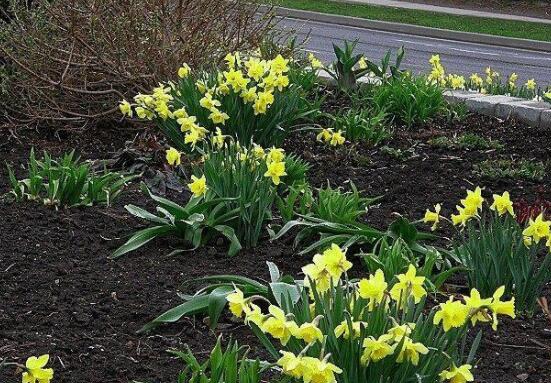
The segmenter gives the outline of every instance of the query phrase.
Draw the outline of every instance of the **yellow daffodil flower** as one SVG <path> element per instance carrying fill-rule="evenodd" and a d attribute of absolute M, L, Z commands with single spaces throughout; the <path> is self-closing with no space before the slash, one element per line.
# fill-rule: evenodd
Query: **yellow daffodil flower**
<path fill-rule="evenodd" d="M 287 319 L 285 314 L 283 310 L 276 306 L 270 304 L 269 309 L 270 316 L 263 322 L 262 326 L 262 330 L 266 332 L 276 339 L 280 340 L 281 344 L 285 346 L 291 337 L 293 333 L 297 331 L 298 326 L 295 322 Z"/>
<path fill-rule="evenodd" d="M 176 149 L 172 147 L 170 147 L 166 152 L 166 159 L 168 164 L 172 166 L 177 166 L 181 164 L 181 153 Z"/>
<path fill-rule="evenodd" d="M 441 204 L 436 204 L 434 207 L 435 211 L 433 212 L 427 209 L 424 216 L 423 221 L 425 223 L 430 223 L 432 222 L 433 224 L 431 228 L 432 231 L 436 230 L 438 224 L 440 219 Z"/>
<path fill-rule="evenodd" d="M 301 378 L 304 372 L 304 368 L 301 357 L 297 356 L 290 352 L 284 351 L 280 351 L 282 357 L 276 362 L 281 368 L 282 366 L 283 373 L 290 376 L 298 379 Z"/>
<path fill-rule="evenodd" d="M 361 279 L 358 284 L 358 291 L 361 298 L 369 300 L 369 309 L 372 310 L 375 305 L 379 304 L 383 301 L 388 284 L 385 280 L 384 272 L 380 269 L 377 269 L 374 275 L 370 275 L 369 279 Z"/>
<path fill-rule="evenodd" d="M 181 117 L 177 119 L 177 123 L 180 124 L 180 129 L 182 132 L 186 132 L 191 130 L 197 127 L 196 122 L 197 118 L 194 116 L 189 116 L 187 117 Z"/>
<path fill-rule="evenodd" d="M 311 53 L 308 54 L 308 59 L 310 63 L 311 68 L 315 70 L 320 69 L 324 67 L 323 63 L 318 59 Z"/>
<path fill-rule="evenodd" d="M 493 295 L 491 305 L 490 303 L 490 308 L 492 312 L 492 329 L 496 332 L 498 323 L 497 315 L 506 315 L 514 319 L 515 317 L 515 308 L 514 304 L 515 300 L 513 296 L 510 301 L 501 301 L 501 297 L 502 297 L 505 291 L 505 287 L 502 286 L 497 289 Z"/>
<path fill-rule="evenodd" d="M 126 100 L 122 100 L 119 105 L 119 109 L 123 115 L 123 116 L 127 116 L 131 118 L 133 117 L 133 114 L 131 104 Z"/>
<path fill-rule="evenodd" d="M 434 66 L 441 63 L 441 60 L 439 54 L 435 54 L 437 55 L 432 55 L 430 59 L 429 58 L 429 63 Z"/>
<path fill-rule="evenodd" d="M 364 349 L 360 360 L 362 364 L 366 365 L 369 361 L 377 362 L 390 355 L 394 354 L 394 348 L 388 342 L 392 340 L 391 336 L 384 334 L 375 339 L 372 335 L 364 339 L 363 344 Z"/>
<path fill-rule="evenodd" d="M 302 363 L 304 367 L 303 378 L 304 383 L 336 383 L 336 379 L 335 374 L 343 373 L 341 369 L 335 365 L 324 360 L 320 360 L 315 358 L 309 357 L 302 357 Z"/>
<path fill-rule="evenodd" d="M 260 160 L 265 158 L 266 156 L 264 149 L 259 145 L 257 144 L 253 144 L 252 151 L 253 155 L 255 158 Z"/>
<path fill-rule="evenodd" d="M 510 74 L 508 81 L 508 83 L 511 88 L 515 88 L 516 86 L 516 82 L 518 78 L 518 75 L 514 72 Z"/>
<path fill-rule="evenodd" d="M 479 88 L 483 86 L 483 80 L 477 73 L 473 73 L 470 77 L 471 83 L 477 88 Z"/>
<path fill-rule="evenodd" d="M 223 135 L 221 129 L 218 127 L 216 127 L 216 134 L 212 136 L 212 141 L 213 145 L 214 145 L 219 148 L 219 149 L 223 147 L 225 140 L 228 137 L 225 135 Z"/>
<path fill-rule="evenodd" d="M 302 270 L 305 275 L 304 284 L 305 287 L 310 287 L 310 280 L 315 282 L 316 289 L 318 293 L 323 293 L 329 290 L 331 286 L 332 279 L 331 274 L 326 267 L 325 263 L 321 254 L 316 254 L 313 258 L 313 263 L 303 266 Z M 333 281 L 334 284 L 338 281 Z"/>
<path fill-rule="evenodd" d="M 203 98 L 200 99 L 200 105 L 204 108 L 208 110 L 211 110 L 217 107 L 221 106 L 221 102 L 217 100 L 213 99 L 211 94 L 207 92 L 208 93 L 205 93 Z"/>
<path fill-rule="evenodd" d="M 197 178 L 196 176 L 192 175 L 191 178 L 192 182 L 188 184 L 188 187 L 195 197 L 200 197 L 206 194 L 208 188 L 206 184 L 206 179 L 205 175 L 202 175 L 201 178 Z"/>
<path fill-rule="evenodd" d="M 220 124 L 225 125 L 226 120 L 230 118 L 228 114 L 219 110 L 215 108 L 212 108 L 209 116 L 209 120 L 210 118 L 214 124 Z"/>
<path fill-rule="evenodd" d="M 256 86 L 243 90 L 240 95 L 244 102 L 249 103 L 254 103 L 257 98 L 257 88 Z"/>
<path fill-rule="evenodd" d="M 203 139 L 208 131 L 204 128 L 197 125 L 195 125 L 191 127 L 191 128 L 186 134 L 184 138 L 184 141 L 187 145 L 189 142 L 193 146 L 195 146 L 197 142 Z"/>
<path fill-rule="evenodd" d="M 273 59 L 270 63 L 270 68 L 272 72 L 279 75 L 283 73 L 288 72 L 289 68 L 288 65 L 289 61 L 288 59 L 284 59 L 282 55 L 278 54 L 275 59 Z"/>
<path fill-rule="evenodd" d="M 271 162 L 267 164 L 267 170 L 264 174 L 265 177 L 271 177 L 272 181 L 275 185 L 279 185 L 280 183 L 280 178 L 288 174 L 285 171 L 285 162 Z"/>
<path fill-rule="evenodd" d="M 331 139 L 333 135 L 333 130 L 329 128 L 325 128 L 321 130 L 316 137 L 316 140 L 321 142 L 321 141 L 325 142 L 329 142 Z"/>
<path fill-rule="evenodd" d="M 312 322 L 313 323 L 303 323 L 301 326 L 294 330 L 293 334 L 292 334 L 295 338 L 304 340 L 307 344 L 317 341 L 321 342 L 323 339 L 323 334 L 316 324 Z"/>
<path fill-rule="evenodd" d="M 457 209 L 459 214 L 453 214 L 451 217 L 452 222 L 454 225 L 458 225 L 465 226 L 466 224 L 469 220 L 477 215 L 477 211 L 476 207 L 472 206 L 467 208 L 467 207 L 456 206 Z"/>
<path fill-rule="evenodd" d="M 266 71 L 266 63 L 256 58 L 252 58 L 245 62 L 245 66 L 247 69 L 247 76 L 248 76 L 256 81 L 259 81 L 263 76 Z"/>
<path fill-rule="evenodd" d="M 535 90 L 537 86 L 537 84 L 534 79 L 530 79 L 525 83 L 525 87 L 529 90 Z"/>
<path fill-rule="evenodd" d="M 184 63 L 178 70 L 178 76 L 183 79 L 184 78 L 188 77 L 191 71 L 191 69 L 188 64 Z"/>
<path fill-rule="evenodd" d="M 534 243 L 538 243 L 542 238 L 545 238 L 551 235 L 551 221 L 544 220 L 543 213 L 540 213 L 534 221 L 530 218 L 528 227 L 524 228 L 523 235 L 532 239 Z"/>
<path fill-rule="evenodd" d="M 266 317 L 262 312 L 259 306 L 256 305 L 252 303 L 249 303 L 249 304 L 243 307 L 243 308 L 245 315 L 244 323 L 246 324 L 253 323 L 260 328 L 262 327 L 262 323 L 263 323 Z"/>
<path fill-rule="evenodd" d="M 342 135 L 342 131 L 339 130 L 339 131 L 333 133 L 331 137 L 330 144 L 330 145 L 335 146 L 339 145 L 343 145 L 345 141 L 345 137 Z"/>
<path fill-rule="evenodd" d="M 349 270 L 352 266 L 352 263 L 346 259 L 345 253 L 336 244 L 332 244 L 330 248 L 325 250 L 322 255 L 324 264 L 326 268 L 329 272 L 334 280 L 337 280 L 341 278 L 342 274 Z"/>
<path fill-rule="evenodd" d="M 473 368 L 470 364 L 465 364 L 457 368 L 454 363 L 449 370 L 445 370 L 440 373 L 440 377 L 442 381 L 447 381 L 450 383 L 465 383 L 474 381 L 474 377 L 470 370 Z"/>
<path fill-rule="evenodd" d="M 428 348 L 419 342 L 414 342 L 408 337 L 404 337 L 402 346 L 400 351 L 396 359 L 396 362 L 401 363 L 405 361 L 409 361 L 415 366 L 417 366 L 419 362 L 420 354 L 425 355 L 429 352 Z"/>
<path fill-rule="evenodd" d="M 49 383 L 53 378 L 54 373 L 53 369 L 49 368 L 44 368 L 49 361 L 49 357 L 48 353 L 38 357 L 32 356 L 27 359 L 25 365 L 25 369 L 22 374 L 22 383 L 36 383 L 37 381 L 40 383 Z"/>
<path fill-rule="evenodd" d="M 482 299 L 478 290 L 474 288 L 471 291 L 470 296 L 464 296 L 465 303 L 469 310 L 470 319 L 473 326 L 479 321 L 482 322 L 486 322 L 490 321 L 490 318 L 485 307 L 489 307 L 492 301 L 492 298 L 488 298 Z"/>
<path fill-rule="evenodd" d="M 410 336 L 416 325 L 415 323 L 405 323 L 407 324 L 399 325 L 397 324 L 393 327 L 387 331 L 387 333 L 391 338 L 394 342 L 400 342 L 402 338 L 406 336 Z"/>
<path fill-rule="evenodd" d="M 361 333 L 361 326 L 367 327 L 367 323 L 362 321 L 355 321 L 351 322 L 352 326 L 352 332 L 349 326 L 347 320 L 343 320 L 340 324 L 335 327 L 334 333 L 337 338 L 343 337 L 345 339 L 349 339 L 351 335 L 353 339 L 360 337 Z"/>
<path fill-rule="evenodd" d="M 426 291 L 423 287 L 425 277 L 416 275 L 417 271 L 415 267 L 410 264 L 406 273 L 398 275 L 397 277 L 399 281 L 391 288 L 390 293 L 391 297 L 396 301 L 402 300 L 402 302 L 406 302 L 409 296 L 413 296 L 415 303 L 419 303 L 422 297 L 426 295 Z"/>
<path fill-rule="evenodd" d="M 467 197 L 461 200 L 462 205 L 466 208 L 475 208 L 477 211 L 482 208 L 483 203 L 484 199 L 481 195 L 482 190 L 480 187 L 476 187 L 474 191 L 468 190 L 467 191 Z"/>
<path fill-rule="evenodd" d="M 244 296 L 243 292 L 239 288 L 235 288 L 235 292 L 227 295 L 226 299 L 228 302 L 229 309 L 232 314 L 237 318 L 241 318 L 245 312 L 247 305 L 247 300 Z"/>
<path fill-rule="evenodd" d="M 358 68 L 362 70 L 367 69 L 368 66 L 366 61 L 365 57 L 362 56 L 359 60 L 358 63 Z"/>
<path fill-rule="evenodd" d="M 274 147 L 270 148 L 268 153 L 266 157 L 266 161 L 267 163 L 278 162 L 283 162 L 285 157 L 284 150 L 285 149 L 278 148 Z"/>
<path fill-rule="evenodd" d="M 433 324 L 438 325 L 441 321 L 445 332 L 449 331 L 452 328 L 457 328 L 462 327 L 465 323 L 469 314 L 469 308 L 465 305 L 459 301 L 454 301 L 453 297 L 450 297 L 448 301 L 439 305 L 440 309 L 434 316 L 433 320 Z"/>
<path fill-rule="evenodd" d="M 493 194 L 493 203 L 490 207 L 491 210 L 497 211 L 500 216 L 504 214 L 509 213 L 512 217 L 516 217 L 513 208 L 513 204 L 510 198 L 509 192 L 505 191 L 501 196 L 497 194 Z"/>

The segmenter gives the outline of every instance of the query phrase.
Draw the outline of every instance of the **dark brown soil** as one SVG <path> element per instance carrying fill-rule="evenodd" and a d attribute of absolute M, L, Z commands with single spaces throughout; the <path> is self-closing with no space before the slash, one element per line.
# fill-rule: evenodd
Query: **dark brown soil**
<path fill-rule="evenodd" d="M 49 353 L 56 373 L 55 382 L 126 382 L 134 380 L 153 382 L 174 382 L 182 363 L 169 357 L 165 350 L 189 345 L 200 357 L 209 351 L 218 336 L 204 325 L 201 318 L 187 318 L 146 335 L 137 335 L 136 330 L 163 311 L 179 303 L 176 293 L 182 282 L 209 274 L 232 273 L 267 279 L 266 261 L 276 262 L 284 272 L 297 274 L 308 258 L 296 256 L 288 240 L 272 244 L 265 240 L 257 248 L 244 251 L 236 258 L 228 259 L 223 248 L 208 246 L 181 256 L 166 257 L 180 245 L 176 240 L 157 241 L 115 262 L 106 257 L 143 223 L 131 217 L 122 207 L 127 203 L 152 207 L 135 185 L 131 185 L 126 193 L 110 208 L 92 207 L 55 210 L 32 203 L 0 203 L 0 357 L 21 362 L 29 355 Z M 401 160 L 365 145 L 343 147 L 335 150 L 315 142 L 311 135 L 298 135 L 287 140 L 286 149 L 300 154 L 313 165 L 310 176 L 313 185 L 320 186 L 328 180 L 336 186 L 350 179 L 368 195 L 384 195 L 380 207 L 372 209 L 366 219 L 375 226 L 384 227 L 396 212 L 414 219 L 420 218 L 426 208 L 438 202 L 444 203 L 444 213 L 449 214 L 466 189 L 478 184 L 486 186 L 486 194 L 510 190 L 513 197 L 535 198 L 536 192 L 551 200 L 550 175 L 540 182 L 513 180 L 488 181 L 472 175 L 472 165 L 484 159 L 499 157 L 519 157 L 542 160 L 550 159 L 551 132 L 479 116 L 473 116 L 461 123 L 455 123 L 446 128 L 444 121 L 415 132 L 400 131 L 387 145 L 412 154 Z M 496 334 L 487 328 L 479 355 L 481 359 L 476 373 L 477 382 L 496 383 L 514 382 L 551 383 L 551 324 L 539 313 L 531 320 L 505 320 Z M 139 132 L 130 127 L 102 127 L 79 132 L 58 132 L 58 136 L 40 131 L 20 131 L 16 140 L 8 131 L 0 131 L 0 159 L 16 165 L 26 161 L 30 147 L 58 154 L 73 147 L 87 159 L 109 159 Z M 500 151 L 454 151 L 432 148 L 426 143 L 430 137 L 455 134 L 469 130 L 498 140 L 507 147 Z M 254 336 L 244 327 L 224 320 L 219 332 L 236 337 L 241 343 L 255 345 Z M 20 381 L 20 375 L 11 375 L 13 368 L 0 371 L 0 383 Z M 7 191 L 6 170 L 0 166 L 0 194 Z M 184 196 L 172 192 L 170 198 L 181 200 Z M 546 296 L 551 299 L 551 290 L 546 288 Z"/>
<path fill-rule="evenodd" d="M 548 0 L 400 0 L 406 2 L 426 4 L 449 7 L 491 12 L 506 14 L 526 16 L 547 19 L 551 19 L 551 2 Z"/>

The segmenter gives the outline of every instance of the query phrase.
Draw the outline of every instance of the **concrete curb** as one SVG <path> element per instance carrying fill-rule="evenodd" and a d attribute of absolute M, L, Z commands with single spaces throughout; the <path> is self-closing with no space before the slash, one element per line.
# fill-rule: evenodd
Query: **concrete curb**
<path fill-rule="evenodd" d="M 532 126 L 551 129 L 551 105 L 545 102 L 539 102 L 513 97 L 497 95 L 487 95 L 479 93 L 466 91 L 457 91 L 447 90 L 444 95 L 450 103 L 464 103 L 470 111 L 503 119 L 513 118 Z"/>
<path fill-rule="evenodd" d="M 444 92 L 445 99 L 449 102 L 455 104 L 461 103 L 465 104 L 469 111 L 485 115 L 499 118 L 504 120 L 514 118 L 530 126 L 546 128 L 551 130 L 551 104 L 544 102 L 540 102 L 514 97 L 499 95 L 488 95 L 476 92 L 468 91 L 448 90 Z M 320 72 L 318 78 L 324 83 L 330 85 L 335 85 L 335 81 L 330 75 L 325 72 Z M 364 83 L 369 83 L 371 79 L 364 77 L 357 81 Z"/>
<path fill-rule="evenodd" d="M 504 47 L 547 52 L 551 51 L 551 42 L 547 42 L 532 40 L 489 35 L 456 31 L 412 25 L 372 20 L 354 17 L 337 15 L 279 7 L 273 7 L 274 11 L 277 16 L 308 20 L 325 23 L 391 32 L 404 33 L 428 37 L 489 45 L 495 45 Z"/>

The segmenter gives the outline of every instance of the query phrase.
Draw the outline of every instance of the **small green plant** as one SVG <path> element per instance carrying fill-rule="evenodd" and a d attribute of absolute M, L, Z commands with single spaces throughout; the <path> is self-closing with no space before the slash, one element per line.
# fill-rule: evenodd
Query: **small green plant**
<path fill-rule="evenodd" d="M 247 358 L 249 350 L 248 347 L 239 346 L 237 342 L 230 340 L 228 344 L 224 349 L 221 344 L 221 338 L 219 337 L 215 346 L 208 357 L 204 362 L 200 362 L 188 346 L 186 351 L 169 350 L 169 353 L 178 357 L 185 363 L 185 369 L 178 374 L 178 383 L 261 383 L 261 373 L 272 366 L 268 364 L 262 363 L 258 360 L 251 360 Z"/>
<path fill-rule="evenodd" d="M 184 207 L 172 201 L 153 194 L 147 187 L 143 186 L 143 191 L 158 205 L 156 209 L 157 215 L 134 205 L 125 205 L 126 210 L 134 216 L 150 222 L 151 226 L 137 232 L 112 254 L 111 258 L 116 259 L 143 246 L 153 239 L 168 236 L 176 236 L 191 244 L 191 250 L 195 249 L 206 243 L 216 236 L 220 235 L 226 237 L 230 243 L 228 255 L 233 256 L 241 249 L 241 245 L 232 226 L 239 216 L 239 208 L 228 209 L 229 198 L 217 198 L 211 193 L 206 194 L 204 198 L 191 198 Z"/>
<path fill-rule="evenodd" d="M 343 113 L 331 117 L 333 120 L 333 131 L 342 131 L 347 139 L 351 141 L 365 141 L 375 146 L 388 139 L 392 136 L 392 132 L 386 127 L 387 113 L 382 109 L 377 111 L 373 109 L 351 109 Z"/>
<path fill-rule="evenodd" d="M 469 287 L 478 289 L 482 295 L 491 293 L 501 286 L 505 286 L 505 296 L 515 297 L 515 305 L 518 311 L 533 314 L 538 299 L 545 284 L 551 280 L 551 253 L 542 245 L 544 241 L 528 241 L 523 233 L 523 229 L 511 215 L 507 213 L 501 216 L 494 212 L 488 212 L 479 219 L 472 219 L 467 222 L 465 230 L 460 233 L 454 245 L 454 251 L 457 258 L 467 270 L 467 279 Z M 543 250 L 546 254 L 542 261 L 538 256 Z"/>
<path fill-rule="evenodd" d="M 474 133 L 465 133 L 458 136 L 449 137 L 445 136 L 436 137 L 428 141 L 429 145 L 436 147 L 448 149 L 460 149 L 479 150 L 502 149 L 503 145 L 498 141 L 484 138 Z"/>
<path fill-rule="evenodd" d="M 294 218 L 296 214 L 305 215 L 311 211 L 314 200 L 313 192 L 309 185 L 305 183 L 295 183 L 288 188 L 287 194 L 283 197 L 278 195 L 276 198 L 276 205 L 284 223 L 288 222 Z"/>
<path fill-rule="evenodd" d="M 254 152 L 248 151 L 245 156 L 245 149 L 235 144 L 229 144 L 219 148 L 211 147 L 206 153 L 204 162 L 202 166 L 202 172 L 207 180 L 209 189 L 213 191 L 219 198 L 225 199 L 229 210 L 235 210 L 239 213 L 234 226 L 236 234 L 243 246 L 252 247 L 256 245 L 266 222 L 271 220 L 271 210 L 276 194 L 272 179 L 266 176 L 267 164 L 263 159 L 254 157 Z M 294 164 L 295 176 L 300 178 L 303 167 L 299 166 L 300 162 L 295 158 Z M 200 166 L 194 172 L 201 173 Z M 281 176 L 284 183 L 287 176 Z M 287 170 L 287 162 L 284 169 Z"/>
<path fill-rule="evenodd" d="M 382 146 L 381 146 L 380 150 L 381 152 L 394 158 L 401 161 L 406 161 L 415 156 L 417 156 L 413 147 L 406 149 L 408 150 L 403 150 L 399 148 L 395 148 L 386 145 Z"/>
<path fill-rule="evenodd" d="M 306 182 L 307 173 L 312 166 L 293 152 L 285 157 L 285 170 L 287 174 L 284 179 L 286 185 L 303 184 Z"/>
<path fill-rule="evenodd" d="M 425 123 L 446 112 L 447 107 L 447 103 L 443 96 L 444 89 L 438 85 L 428 81 L 425 77 L 417 77 L 410 74 L 402 76 L 398 78 L 394 78 L 378 87 L 374 89 L 373 102 L 379 108 L 384 108 L 391 115 L 395 116 L 398 122 L 410 128 L 416 125 Z"/>
<path fill-rule="evenodd" d="M 535 181 L 542 181 L 547 172 L 546 166 L 543 162 L 524 159 L 513 160 L 507 159 L 488 159 L 474 165 L 473 170 L 478 176 L 490 179 L 523 179 Z"/>
<path fill-rule="evenodd" d="M 26 200 L 41 201 L 47 205 L 70 207 L 80 205 L 104 204 L 109 205 L 120 195 L 126 183 L 137 177 L 137 175 L 130 175 L 124 176 L 118 173 L 105 170 L 101 172 L 93 171 L 90 163 L 81 161 L 79 157 L 75 156 L 74 151 L 65 154 L 59 159 L 54 159 L 45 151 L 42 159 L 38 160 L 35 154 L 32 148 L 27 166 L 28 178 L 18 181 L 13 170 L 8 165 L 8 173 L 11 186 L 11 194 L 18 201 Z"/>
<path fill-rule="evenodd" d="M 351 192 L 343 192 L 341 188 L 331 188 L 329 182 L 326 187 L 318 189 L 318 197 L 312 201 L 312 208 L 310 214 L 314 217 L 324 220 L 337 223 L 347 223 L 356 222 L 359 216 L 366 213 L 368 207 L 380 199 L 379 197 L 371 198 L 361 196 L 353 182 L 350 182 Z"/>

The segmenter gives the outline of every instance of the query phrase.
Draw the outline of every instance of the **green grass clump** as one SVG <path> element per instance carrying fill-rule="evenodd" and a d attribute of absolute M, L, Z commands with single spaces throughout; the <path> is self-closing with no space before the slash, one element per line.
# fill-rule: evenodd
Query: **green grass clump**
<path fill-rule="evenodd" d="M 493 179 L 522 179 L 534 181 L 541 181 L 544 177 L 546 173 L 546 165 L 542 162 L 523 159 L 518 160 L 500 159 L 495 160 L 486 160 L 478 164 L 473 165 L 475 173 L 484 178 Z"/>

